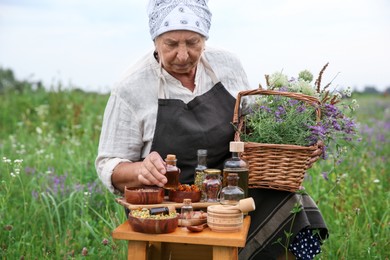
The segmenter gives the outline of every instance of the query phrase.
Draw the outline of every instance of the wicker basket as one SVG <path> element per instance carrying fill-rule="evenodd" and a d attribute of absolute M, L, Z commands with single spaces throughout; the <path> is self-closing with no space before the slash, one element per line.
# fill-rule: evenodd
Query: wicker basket
<path fill-rule="evenodd" d="M 321 151 L 322 141 L 312 146 L 305 146 L 278 144 L 269 144 L 249 142 L 244 142 L 244 151 L 241 156 L 249 162 L 249 188 L 261 188 L 281 190 L 293 192 L 297 191 L 300 187 L 303 181 L 306 170 L 310 168 L 314 162 L 318 160 L 322 152 Z M 288 97 L 305 102 L 316 107 L 316 113 L 317 121 L 319 121 L 321 116 L 320 104 L 319 100 L 314 97 L 298 93 L 284 92 L 270 90 L 254 89 L 256 90 L 243 91 L 239 92 L 236 101 L 233 122 L 237 128 L 235 135 L 235 141 L 240 141 L 240 132 L 245 131 L 244 120 L 244 116 L 240 115 L 239 110 L 242 96 L 257 95 L 276 95 Z"/>

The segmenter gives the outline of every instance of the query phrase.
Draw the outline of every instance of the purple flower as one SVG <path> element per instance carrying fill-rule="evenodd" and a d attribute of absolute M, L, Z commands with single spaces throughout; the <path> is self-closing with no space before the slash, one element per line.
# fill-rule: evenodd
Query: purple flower
<path fill-rule="evenodd" d="M 297 107 L 296 110 L 298 113 L 302 113 L 306 111 L 306 106 L 305 105 L 301 105 Z"/>
<path fill-rule="evenodd" d="M 259 107 L 261 108 L 259 109 L 262 109 L 266 111 L 267 113 L 271 113 L 271 109 L 268 107 L 263 105 Z"/>
<path fill-rule="evenodd" d="M 327 182 L 329 180 L 328 176 L 328 172 L 322 172 L 322 176 Z"/>
<path fill-rule="evenodd" d="M 276 121 L 278 122 L 282 122 L 283 121 L 282 117 L 286 112 L 287 111 L 283 108 L 285 107 L 279 106 L 275 112 Z"/>
<path fill-rule="evenodd" d="M 332 123 L 333 128 L 338 131 L 341 131 L 341 127 L 338 122 L 337 120 L 333 120 Z"/>
<path fill-rule="evenodd" d="M 298 104 L 300 102 L 298 100 L 294 99 L 289 99 L 288 103 L 292 106 L 294 106 Z"/>

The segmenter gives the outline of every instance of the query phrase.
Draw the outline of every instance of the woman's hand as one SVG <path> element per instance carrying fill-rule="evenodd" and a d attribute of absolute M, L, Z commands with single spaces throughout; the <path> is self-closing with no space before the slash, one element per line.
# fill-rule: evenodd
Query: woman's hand
<path fill-rule="evenodd" d="M 118 190 L 123 193 L 126 186 L 130 187 L 134 187 L 146 185 L 150 185 L 151 186 L 156 185 L 162 187 L 167 181 L 165 176 L 166 170 L 165 166 L 166 164 L 161 157 L 157 152 L 152 152 L 141 162 L 123 162 L 117 165 L 113 171 L 113 173 L 111 176 L 111 180 L 114 187 Z"/>
<path fill-rule="evenodd" d="M 162 187 L 163 187 L 166 182 L 167 182 L 167 178 L 165 177 L 166 169 L 166 164 L 160 155 L 156 152 L 151 152 L 143 161 L 140 168 L 139 167 L 138 179 L 141 184 L 148 185 L 156 185 Z"/>

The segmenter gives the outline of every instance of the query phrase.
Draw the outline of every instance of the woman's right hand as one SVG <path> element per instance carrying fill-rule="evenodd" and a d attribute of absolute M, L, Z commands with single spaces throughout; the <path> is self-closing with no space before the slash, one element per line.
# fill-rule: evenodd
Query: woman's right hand
<path fill-rule="evenodd" d="M 123 162 L 117 165 L 113 171 L 111 178 L 112 183 L 115 188 L 116 189 L 123 193 L 126 186 L 130 187 L 134 187 L 146 185 L 152 186 L 156 185 L 162 187 L 164 186 L 167 181 L 165 176 L 166 170 L 165 166 L 166 164 L 159 154 L 156 152 L 151 152 L 143 161 L 137 162 Z"/>
<path fill-rule="evenodd" d="M 166 164 L 162 158 L 157 152 L 153 151 L 147 156 L 146 157 L 141 164 L 140 169 L 139 167 L 138 178 L 139 182 L 144 185 L 156 185 L 162 187 L 164 186 L 167 181 L 167 178 L 165 177 L 166 169 Z"/>

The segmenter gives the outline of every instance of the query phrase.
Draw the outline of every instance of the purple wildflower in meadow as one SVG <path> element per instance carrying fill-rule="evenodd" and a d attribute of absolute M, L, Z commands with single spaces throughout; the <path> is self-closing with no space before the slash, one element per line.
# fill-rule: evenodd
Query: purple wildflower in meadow
<path fill-rule="evenodd" d="M 327 182 L 329 180 L 328 176 L 328 172 L 322 172 L 322 176 Z"/>

